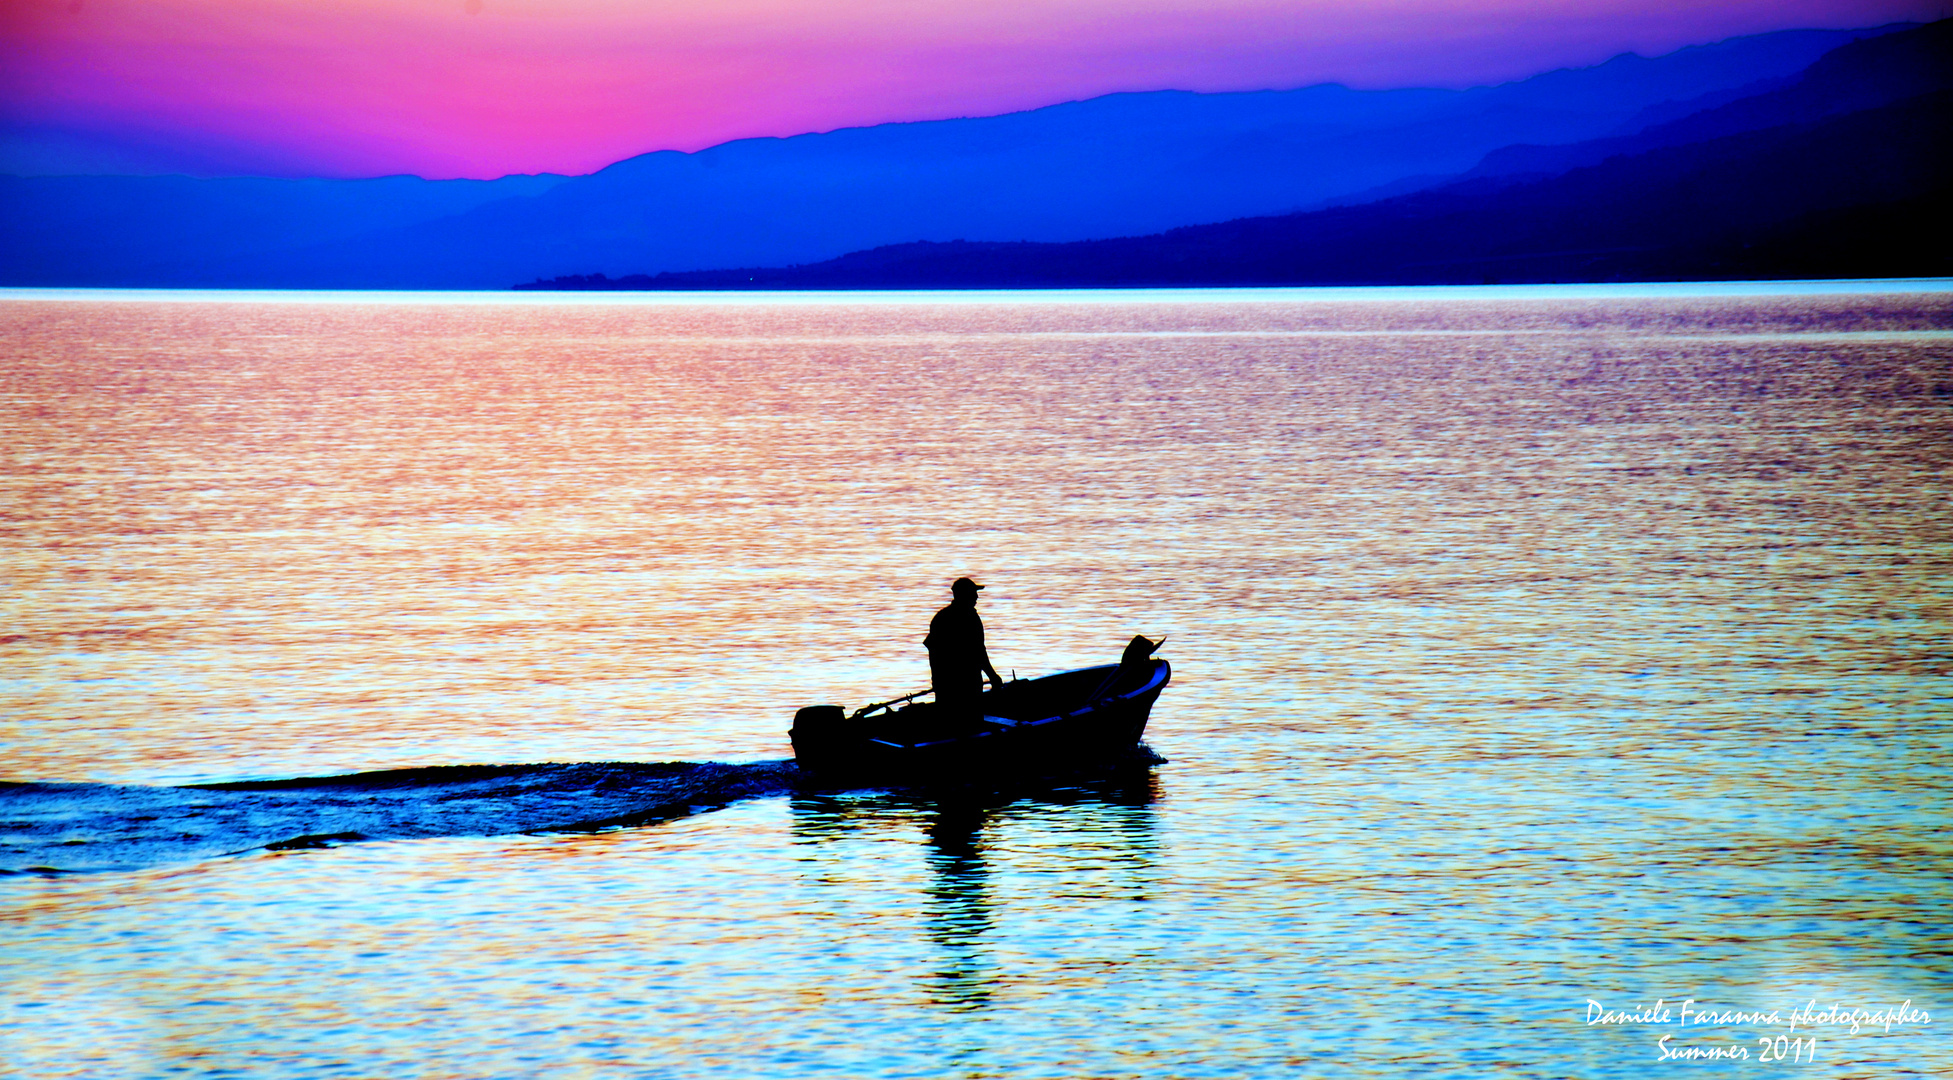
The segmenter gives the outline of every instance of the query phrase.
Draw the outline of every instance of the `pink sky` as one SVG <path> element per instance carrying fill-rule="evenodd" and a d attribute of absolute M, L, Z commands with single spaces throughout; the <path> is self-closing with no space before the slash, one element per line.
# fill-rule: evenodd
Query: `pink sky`
<path fill-rule="evenodd" d="M 1601 61 L 1626 50 L 1652 55 L 1731 36 L 1797 27 L 1844 28 L 1938 18 L 1946 0 L 1218 0 L 993 0 L 952 4 L 876 0 L 0 0 L 0 171 L 186 171 L 204 174 L 496 176 L 514 172 L 583 173 L 651 149 L 697 149 L 742 136 L 791 134 L 892 121 L 993 114 L 1123 90 L 1288 88 L 1333 81 L 1361 88 L 1483 85 Z"/>

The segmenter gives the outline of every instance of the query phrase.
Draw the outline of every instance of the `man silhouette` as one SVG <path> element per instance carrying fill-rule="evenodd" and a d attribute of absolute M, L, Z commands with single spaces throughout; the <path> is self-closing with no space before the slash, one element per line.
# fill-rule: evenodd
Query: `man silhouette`
<path fill-rule="evenodd" d="M 983 624 L 976 610 L 978 591 L 985 587 L 964 576 L 951 585 L 952 601 L 933 617 L 924 644 L 929 651 L 932 685 L 937 701 L 944 706 L 961 711 L 974 711 L 986 675 L 993 687 L 1000 687 L 1003 681 L 992 666 L 985 645 Z"/>

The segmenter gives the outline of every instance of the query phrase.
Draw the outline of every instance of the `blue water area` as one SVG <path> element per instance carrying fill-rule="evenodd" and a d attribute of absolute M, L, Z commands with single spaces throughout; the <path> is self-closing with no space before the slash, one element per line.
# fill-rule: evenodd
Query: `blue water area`
<path fill-rule="evenodd" d="M 1325 785 L 1273 771 L 1152 776 L 990 801 L 876 792 L 762 798 L 653 825 L 581 833 L 412 840 L 257 853 L 136 874 L 34 880 L 16 922 L 8 1043 L 47 1076 L 86 1060 L 85 1075 L 466 1075 L 1145 1076 L 1652 1075 L 1664 1034 L 1676 1047 L 1766 1044 L 1785 1024 L 1591 1027 L 1587 1005 L 1789 1010 L 1794 997 L 1864 1008 L 1944 1000 L 1943 928 L 1895 919 L 1927 877 L 1878 877 L 1849 855 L 1767 844 L 1739 796 L 1638 795 L 1660 779 L 1617 762 L 1563 761 L 1452 766 L 1437 784 L 1425 769 L 1348 763 Z M 1936 1026 L 1916 1021 L 1887 1030 L 1812 1024 L 1831 1075 L 1933 1075 L 1949 1049 Z M 1858 833 L 1910 830 L 1834 806 L 1824 814 Z M 1525 781 L 1545 773 L 1582 780 L 1586 798 L 1543 793 Z"/>

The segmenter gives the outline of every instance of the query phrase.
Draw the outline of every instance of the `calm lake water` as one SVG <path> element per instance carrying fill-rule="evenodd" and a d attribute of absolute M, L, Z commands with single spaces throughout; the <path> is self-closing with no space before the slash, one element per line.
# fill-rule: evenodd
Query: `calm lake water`
<path fill-rule="evenodd" d="M 1 301 L 1 777 L 0 973 L 0 1071 L 27 1077 L 1335 1077 L 1946 1076 L 1953 1066 L 1953 291 L 1582 295 L 1564 290 L 826 298 Z M 1174 673 L 1147 735 L 1166 762 L 1144 777 L 980 798 L 882 791 L 713 798 L 636 825 L 563 831 L 626 791 L 538 773 L 517 826 L 476 817 L 442 786 L 396 796 L 409 838 L 280 851 L 217 813 L 276 815 L 261 798 L 172 785 L 499 762 L 715 762 L 775 771 L 797 705 L 873 701 L 926 684 L 925 623 L 960 574 L 981 580 L 994 662 L 1025 677 L 1114 660 L 1131 634 L 1165 635 Z"/>

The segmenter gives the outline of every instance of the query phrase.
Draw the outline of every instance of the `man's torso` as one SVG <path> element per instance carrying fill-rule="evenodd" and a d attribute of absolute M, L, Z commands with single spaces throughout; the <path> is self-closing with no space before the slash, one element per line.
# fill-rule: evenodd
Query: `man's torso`
<path fill-rule="evenodd" d="M 939 611 L 931 621 L 929 634 L 925 641 L 933 666 L 979 667 L 984 646 L 984 634 L 982 622 L 974 606 L 952 603 Z"/>

